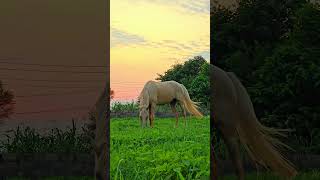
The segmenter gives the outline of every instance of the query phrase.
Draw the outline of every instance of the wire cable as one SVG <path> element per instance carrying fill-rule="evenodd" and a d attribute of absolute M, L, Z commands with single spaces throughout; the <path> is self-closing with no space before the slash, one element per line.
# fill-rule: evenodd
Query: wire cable
<path fill-rule="evenodd" d="M 42 88 L 40 87 L 49 88 L 61 88 L 65 89 L 70 88 L 70 89 L 77 88 L 81 89 L 86 88 L 101 88 L 104 86 L 90 86 L 92 87 L 88 86 L 54 86 L 38 85 L 23 84 L 19 84 L 20 86 L 27 87 L 38 87 Z M 8 84 L 4 83 L 2 85 L 10 86 L 13 84 Z"/>
<path fill-rule="evenodd" d="M 20 98 L 24 98 L 39 97 L 43 96 L 45 97 L 61 95 L 77 95 L 82 94 L 95 93 L 93 92 L 97 93 L 101 93 L 100 92 L 96 90 L 91 90 L 93 91 L 79 91 L 77 92 L 73 91 L 61 93 L 54 93 L 40 94 L 24 95 L 19 96 L 15 96 L 15 97 Z"/>
<path fill-rule="evenodd" d="M 86 106 L 74 106 L 76 107 L 64 108 L 60 108 L 50 109 L 38 111 L 22 112 L 18 112 L 14 113 L 14 115 L 18 115 L 31 114 L 37 114 L 51 112 L 60 112 L 65 111 L 76 110 L 80 110 L 80 109 L 84 110 L 88 110 L 92 107 Z"/>
<path fill-rule="evenodd" d="M 5 64 L 22 65 L 38 66 L 47 67 L 67 67 L 71 68 L 69 67 L 84 68 L 105 68 L 108 66 L 104 65 L 106 66 L 98 65 L 71 65 L 55 64 L 46 64 L 30 63 L 22 63 L 12 62 L 4 61 L 0 61 L 0 64 Z M 0 60 L 2 60 L 1 58 Z"/>
<path fill-rule="evenodd" d="M 105 71 L 106 72 L 92 71 L 69 71 L 53 70 L 44 70 L 28 69 L 24 69 L 8 68 L 0 68 L 0 70 L 16 71 L 20 71 L 35 72 L 41 72 L 58 73 L 67 73 L 78 74 L 76 73 L 83 74 L 104 74 L 107 72 Z"/>
<path fill-rule="evenodd" d="M 60 82 L 75 83 L 75 82 L 78 83 L 83 82 L 88 83 L 99 82 L 103 82 L 106 80 L 95 80 L 79 81 L 63 80 L 57 80 L 41 79 L 33 79 L 17 78 L 3 78 L 2 81 L 16 80 L 17 81 L 29 81 L 34 82 L 32 81 L 37 82 Z"/>

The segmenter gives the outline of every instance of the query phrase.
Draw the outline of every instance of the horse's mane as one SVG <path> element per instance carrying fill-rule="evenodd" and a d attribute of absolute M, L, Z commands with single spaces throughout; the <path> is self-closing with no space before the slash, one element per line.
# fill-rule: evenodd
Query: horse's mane
<path fill-rule="evenodd" d="M 148 83 L 147 83 L 142 90 L 140 94 L 137 99 L 138 105 L 139 103 L 139 108 L 141 108 L 148 107 L 149 103 L 148 90 Z"/>
<path fill-rule="evenodd" d="M 106 170 L 104 170 L 109 168 L 107 161 L 108 157 L 107 147 L 107 143 L 106 139 L 108 126 L 107 120 L 109 119 L 109 113 L 107 113 L 107 111 L 110 107 L 109 108 L 109 103 L 107 103 L 109 96 L 109 92 L 107 88 L 104 88 L 103 91 L 99 97 L 97 101 L 91 111 L 94 115 L 93 122 L 91 122 L 91 126 L 93 126 L 95 131 L 95 140 L 94 144 L 95 160 L 95 167 L 96 179 L 99 175 L 99 177 L 106 177 Z"/>

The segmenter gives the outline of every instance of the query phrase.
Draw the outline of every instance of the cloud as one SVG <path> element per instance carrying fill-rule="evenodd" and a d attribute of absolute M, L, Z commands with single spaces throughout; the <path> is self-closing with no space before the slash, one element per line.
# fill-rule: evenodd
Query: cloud
<path fill-rule="evenodd" d="M 111 47 L 125 46 L 129 46 L 133 48 L 140 48 L 147 49 L 151 48 L 156 50 L 162 51 L 161 56 L 168 57 L 168 60 L 175 60 L 180 59 L 185 60 L 190 57 L 198 55 L 203 55 L 207 59 L 211 57 L 208 54 L 209 50 L 210 38 L 209 32 L 204 34 L 200 30 L 196 31 L 192 34 L 193 30 L 189 29 L 185 39 L 178 37 L 182 40 L 177 40 L 176 36 L 172 36 L 172 32 L 168 34 L 168 30 L 164 31 L 166 34 L 162 35 L 163 39 L 158 37 L 154 39 L 155 34 L 145 33 L 146 34 L 140 33 L 136 29 L 128 31 L 126 26 L 120 25 L 121 21 L 113 18 L 111 28 Z M 210 0 L 174 0 L 176 1 L 168 0 L 124 0 L 123 4 L 119 5 L 119 7 L 149 7 L 145 4 L 151 4 L 167 8 L 173 11 L 178 12 L 185 14 L 197 14 L 196 17 L 206 17 L 209 21 L 210 7 Z M 131 21 L 128 23 L 123 23 L 131 26 L 135 24 Z M 165 29 L 172 28 L 171 26 L 165 28 Z M 199 37 L 193 35 L 196 33 Z M 203 19 L 198 20 L 203 22 Z M 120 17 L 115 15 L 114 17 Z M 177 28 L 181 30 L 179 26 Z M 141 26 L 136 24 L 138 27 Z M 185 32 L 181 32 L 182 34 Z M 192 38 L 190 38 L 190 34 Z M 202 26 L 198 27 L 201 28 Z"/>
<path fill-rule="evenodd" d="M 198 13 L 205 14 L 209 15 L 210 11 L 210 1 L 208 0 L 134 0 L 136 1 L 132 1 L 132 3 L 153 3 L 166 6 L 169 6 L 180 10 L 184 12 L 182 13 Z"/>
<path fill-rule="evenodd" d="M 144 38 L 140 36 L 133 34 L 128 33 L 126 32 L 112 27 L 111 30 L 111 48 L 114 47 L 119 46 L 123 46 L 134 45 L 141 44 L 146 42 Z"/>
<path fill-rule="evenodd" d="M 137 35 L 128 33 L 124 31 L 115 28 L 111 28 L 111 48 L 116 47 L 123 46 L 121 47 L 129 46 L 133 48 L 145 48 L 143 49 L 152 48 L 161 50 L 161 53 L 166 55 L 168 61 L 181 62 L 194 57 L 195 56 L 203 56 L 206 60 L 210 61 L 209 41 L 208 37 L 204 37 L 200 38 L 196 41 L 184 42 L 180 42 L 173 40 L 167 39 L 160 41 L 154 42 L 156 41 L 149 41 L 142 37 Z"/>
<path fill-rule="evenodd" d="M 160 49 L 162 54 L 166 54 L 167 58 L 168 61 L 181 62 L 194 57 L 195 56 L 201 56 L 205 58 L 206 60 L 210 61 L 209 39 L 205 40 L 204 38 L 199 38 L 199 41 L 192 41 L 183 43 L 172 40 L 165 40 L 158 42 L 146 42 L 141 45 L 145 47 L 143 48 L 158 48 Z"/>
<path fill-rule="evenodd" d="M 194 54 L 193 57 L 196 56 L 201 56 L 206 60 L 210 62 L 210 51 L 208 50 L 206 51 L 204 51 Z"/>
<path fill-rule="evenodd" d="M 185 43 L 177 42 L 179 41 L 169 40 L 161 40 L 163 41 L 156 42 L 152 42 L 150 41 L 143 43 L 143 45 L 154 48 L 166 48 L 174 50 L 185 51 L 192 51 L 196 49 L 194 48 L 199 48 L 201 46 L 200 44 L 193 41 Z"/>
<path fill-rule="evenodd" d="M 178 1 L 180 6 L 186 10 L 187 11 L 194 13 L 200 13 L 209 14 L 210 12 L 210 1 L 208 0 L 201 0 L 193 1 L 195 0 L 191 0 L 187 1 Z"/>

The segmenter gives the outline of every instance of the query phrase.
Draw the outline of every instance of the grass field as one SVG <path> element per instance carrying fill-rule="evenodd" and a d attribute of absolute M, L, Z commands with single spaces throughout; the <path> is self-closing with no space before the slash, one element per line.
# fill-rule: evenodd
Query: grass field
<path fill-rule="evenodd" d="M 111 119 L 111 127 L 110 132 L 111 140 L 110 144 L 111 148 L 111 179 L 128 179 L 132 180 L 153 179 L 208 179 L 210 174 L 210 148 L 209 144 L 210 134 L 209 128 L 210 122 L 209 116 L 202 119 L 188 118 L 186 128 L 183 124 L 183 118 L 180 118 L 179 127 L 174 129 L 175 119 L 169 118 L 160 119 L 156 117 L 154 129 L 149 128 L 141 129 L 138 118 L 115 119 Z"/>

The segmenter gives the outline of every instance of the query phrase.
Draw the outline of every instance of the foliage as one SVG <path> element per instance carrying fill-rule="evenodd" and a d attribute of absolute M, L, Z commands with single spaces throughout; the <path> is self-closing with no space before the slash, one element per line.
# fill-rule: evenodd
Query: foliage
<path fill-rule="evenodd" d="M 159 120 L 155 119 L 155 126 L 153 129 L 149 128 L 141 129 L 138 118 L 116 119 L 111 119 L 111 124 L 110 128 L 111 136 L 110 140 L 111 156 L 111 166 L 110 170 L 111 174 L 111 179 L 193 179 L 208 178 L 210 172 L 209 170 L 210 164 L 209 127 L 210 119 L 207 117 L 202 119 L 190 118 L 187 119 L 187 128 L 183 124 L 183 118 L 180 119 L 178 128 L 174 128 L 175 120 L 168 118 Z"/>
<path fill-rule="evenodd" d="M 139 109 L 139 107 L 137 103 L 133 101 L 132 102 L 124 103 L 118 102 L 114 102 L 111 107 L 111 112 L 137 112 Z"/>
<path fill-rule="evenodd" d="M 209 70 L 209 63 L 204 63 L 201 67 L 201 68 L 198 75 L 194 78 L 190 85 L 190 91 L 189 89 L 190 95 L 194 100 L 202 103 L 201 107 L 204 109 L 210 106 L 210 89 Z"/>
<path fill-rule="evenodd" d="M 203 57 L 199 56 L 195 56 L 195 57 L 186 61 L 182 64 L 175 64 L 163 74 L 158 74 L 157 80 L 166 81 L 174 80 L 184 85 L 187 89 L 190 95 L 193 100 L 198 101 L 202 103 L 202 109 L 209 109 L 209 94 L 210 90 L 209 75 L 209 64 Z"/>
<path fill-rule="evenodd" d="M 2 82 L 0 80 L 0 119 L 4 118 L 8 118 L 13 112 L 15 103 L 14 98 L 14 96 L 12 92 L 4 89 L 3 86 Z"/>
<path fill-rule="evenodd" d="M 320 104 L 319 100 L 320 82 L 320 12 L 318 6 L 310 4 L 303 0 L 292 1 L 280 0 L 262 1 L 264 0 L 242 0 L 238 9 L 233 11 L 221 8 L 214 8 L 211 19 L 211 26 L 214 27 L 211 38 L 212 52 L 215 56 L 213 60 L 214 64 L 226 70 L 235 72 L 248 90 L 256 111 L 257 116 L 265 125 L 280 128 L 290 128 L 296 130 L 290 134 L 291 139 L 306 143 L 312 146 L 320 142 L 320 138 L 314 138 L 314 134 L 319 134 Z M 312 149 L 314 153 L 320 150 Z"/>
<path fill-rule="evenodd" d="M 122 113 L 138 113 L 139 111 L 139 105 L 137 104 L 138 103 L 133 101 L 131 102 L 124 103 L 122 102 L 114 102 L 111 106 L 111 112 L 113 113 L 117 113 L 121 114 Z M 164 104 L 166 105 L 157 105 L 156 110 L 156 112 L 167 113 L 172 113 L 172 110 L 169 104 Z M 209 114 L 208 110 L 204 108 L 200 109 L 204 114 Z M 181 113 L 183 112 L 181 108 L 178 104 L 177 106 L 177 112 Z"/>
<path fill-rule="evenodd" d="M 34 129 L 29 127 L 18 127 L 14 130 L 12 130 L 13 134 L 6 134 L 8 140 L 2 140 L 0 143 L 1 152 L 15 153 L 20 152 L 26 152 L 30 153 L 35 152 L 48 152 L 57 153 L 61 152 L 65 153 L 72 152 L 91 152 L 93 136 L 92 132 L 87 130 L 86 127 L 82 127 L 82 132 L 78 133 L 74 122 L 72 128 L 68 128 L 66 131 L 56 128 L 51 130 L 51 132 L 45 135 L 42 135 Z"/>

